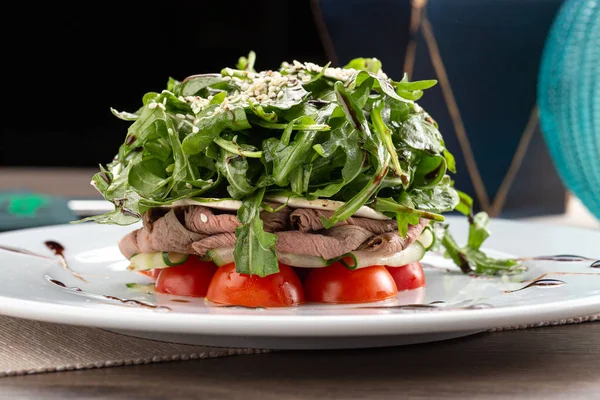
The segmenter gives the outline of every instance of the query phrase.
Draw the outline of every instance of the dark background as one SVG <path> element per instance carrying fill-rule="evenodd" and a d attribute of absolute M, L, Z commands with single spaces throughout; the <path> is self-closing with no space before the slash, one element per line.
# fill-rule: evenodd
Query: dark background
<path fill-rule="evenodd" d="M 92 2 L 74 6 L 52 4 L 34 5 L 27 2 L 16 4 L 7 19 L 10 26 L 4 25 L 4 93 L 13 99 L 2 102 L 9 105 L 10 114 L 4 114 L 0 139 L 0 166 L 65 166 L 74 167 L 93 166 L 110 161 L 125 136 L 128 123 L 119 120 L 111 114 L 110 107 L 133 112 L 140 106 L 143 93 L 163 90 L 170 76 L 181 80 L 192 74 L 220 71 L 225 66 L 235 66 L 238 58 L 253 49 L 257 54 L 257 69 L 277 69 L 282 61 L 295 59 L 323 64 L 327 61 L 314 21 L 309 0 L 280 1 L 274 0 L 252 1 L 200 1 L 196 0 L 128 5 L 121 3 Z"/>
<path fill-rule="evenodd" d="M 388 75 L 398 81 L 405 70 L 405 58 L 411 39 L 416 45 L 413 79 L 440 78 L 421 29 L 411 36 L 409 25 L 416 13 L 409 0 L 199 0 L 189 1 L 129 4 L 102 2 L 71 5 L 12 3 L 10 13 L 5 13 L 3 58 L 5 106 L 0 137 L 0 166 L 94 167 L 110 162 L 124 138 L 129 124 L 111 115 L 110 106 L 122 111 L 137 111 L 145 92 L 163 90 L 169 77 L 181 80 L 193 74 L 221 71 L 223 67 L 235 65 L 239 57 L 255 50 L 258 69 L 277 69 L 282 61 L 300 60 L 342 66 L 354 57 L 378 57 Z M 535 105 L 538 68 L 546 38 L 562 0 L 429 0 L 420 18 L 430 23 L 485 189 L 492 201 L 501 188 Z M 565 209 L 565 188 L 557 174 L 538 125 L 506 195 L 502 215 L 508 217 L 561 213 Z M 476 192 L 441 84 L 429 90 L 419 103 L 438 121 L 448 149 L 456 156 L 457 172 L 453 177 L 457 187 L 473 196 Z M 480 199 L 475 199 L 476 210 L 482 205 Z"/>

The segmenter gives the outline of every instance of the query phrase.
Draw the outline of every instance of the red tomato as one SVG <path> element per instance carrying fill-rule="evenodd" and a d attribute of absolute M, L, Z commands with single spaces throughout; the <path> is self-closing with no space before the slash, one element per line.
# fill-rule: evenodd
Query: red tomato
<path fill-rule="evenodd" d="M 425 277 L 423 269 L 420 262 L 413 262 L 401 267 L 386 267 L 393 278 L 399 291 L 419 288 L 425 286 Z"/>
<path fill-rule="evenodd" d="M 219 268 L 211 281 L 206 298 L 212 302 L 224 305 L 234 305 L 250 307 L 281 307 L 294 306 L 304 303 L 305 299 L 301 282 L 292 267 L 279 263 L 280 272 L 263 277 L 262 278 L 256 275 L 238 274 L 233 263 Z"/>
<path fill-rule="evenodd" d="M 374 266 L 353 270 L 348 269 L 340 263 L 336 262 L 327 267 L 311 269 L 304 282 L 307 301 L 327 303 L 359 303 L 379 301 L 391 298 L 397 295 L 398 291 L 392 277 L 384 266 Z"/>
<path fill-rule="evenodd" d="M 301 281 L 303 282 L 310 271 L 310 268 L 296 267 L 292 267 L 295 272 L 300 280 Z"/>
<path fill-rule="evenodd" d="M 141 270 L 137 271 L 137 272 L 150 278 L 155 280 L 159 276 L 161 269 L 152 269 L 148 270 Z"/>
<path fill-rule="evenodd" d="M 158 276 L 155 287 L 156 292 L 181 296 L 202 297 L 206 295 L 209 284 L 217 268 L 215 264 L 211 262 L 202 261 L 196 256 L 190 255 L 187 261 L 181 265 L 164 268 Z"/>

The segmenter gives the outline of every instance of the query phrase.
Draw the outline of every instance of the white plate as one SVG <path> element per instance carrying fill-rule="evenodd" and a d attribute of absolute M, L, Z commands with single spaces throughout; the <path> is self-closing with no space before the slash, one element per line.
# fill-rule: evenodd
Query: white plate
<path fill-rule="evenodd" d="M 394 304 L 428 304 L 424 307 L 366 308 L 351 306 L 330 306 L 308 305 L 287 309 L 250 309 L 207 307 L 200 301 L 181 303 L 168 296 L 156 296 L 133 292 L 125 287 L 126 282 L 148 282 L 145 277 L 126 270 L 127 263 L 116 247 L 117 240 L 133 228 L 92 224 L 81 224 L 23 230 L 0 234 L 0 244 L 23 248 L 46 255 L 48 260 L 0 250 L 0 314 L 60 323 L 99 327 L 147 338 L 185 343 L 237 347 L 288 348 L 339 348 L 384 346 L 441 340 L 476 333 L 492 328 L 557 320 L 600 313 L 600 268 L 592 268 L 592 260 L 564 262 L 544 261 L 528 262 L 529 270 L 516 281 L 465 276 L 459 272 L 444 270 L 453 266 L 440 256 L 428 253 L 425 262 L 437 268 L 426 268 L 427 288 L 400 293 Z M 600 260 L 600 231 L 498 220 L 491 222 L 492 235 L 485 245 L 496 254 L 509 254 L 521 257 L 572 254 Z M 48 239 L 64 244 L 65 254 L 72 269 L 87 275 L 88 284 L 76 279 L 58 266 L 52 253 L 44 244 Z M 452 230 L 460 244 L 466 239 L 467 224 L 464 218 L 449 217 Z M 152 308 L 107 298 L 102 295 L 147 302 L 162 307 Z M 535 285 L 516 291 L 545 274 L 546 285 Z M 50 283 L 50 278 L 84 290 L 68 289 Z"/>

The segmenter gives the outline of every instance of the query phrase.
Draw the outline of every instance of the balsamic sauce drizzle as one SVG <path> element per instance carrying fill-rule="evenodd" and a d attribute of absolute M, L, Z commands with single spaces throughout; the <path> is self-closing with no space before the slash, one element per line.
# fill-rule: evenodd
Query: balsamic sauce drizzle
<path fill-rule="evenodd" d="M 556 279 L 547 278 L 537 279 L 531 282 L 525 286 L 518 289 L 512 290 L 507 290 L 503 293 L 512 293 L 517 292 L 533 287 L 539 287 L 544 288 L 557 287 L 562 286 L 566 284 L 564 281 Z"/>
<path fill-rule="evenodd" d="M 75 277 L 87 283 L 87 281 L 81 274 L 71 270 L 66 259 L 64 255 L 65 247 L 59 243 L 51 240 L 44 242 L 44 243 L 58 258 L 63 269 L 64 269 L 70 273 Z"/>
<path fill-rule="evenodd" d="M 596 260 L 596 259 L 583 256 L 566 254 L 562 254 L 560 255 L 541 256 L 529 257 L 524 257 L 516 259 L 521 261 L 525 261 L 536 260 L 543 261 L 566 262 L 574 262 L 593 261 L 590 267 L 593 268 L 600 268 L 600 260 Z"/>
<path fill-rule="evenodd" d="M 4 245 L 0 245 L 0 250 L 2 250 L 19 254 L 31 256 L 45 259 L 49 260 L 54 261 L 56 262 L 57 260 L 51 257 L 36 253 L 29 250 L 10 246 Z"/>
<path fill-rule="evenodd" d="M 70 287 L 66 285 L 62 282 L 55 279 L 45 274 L 45 279 L 52 284 L 61 288 L 65 290 L 97 299 L 106 300 L 116 301 L 126 305 L 138 306 L 140 307 L 161 310 L 168 311 L 172 310 L 169 307 L 158 305 L 148 302 L 138 300 L 130 299 L 123 299 L 115 296 L 107 295 L 101 295 L 87 292 L 78 287 Z"/>

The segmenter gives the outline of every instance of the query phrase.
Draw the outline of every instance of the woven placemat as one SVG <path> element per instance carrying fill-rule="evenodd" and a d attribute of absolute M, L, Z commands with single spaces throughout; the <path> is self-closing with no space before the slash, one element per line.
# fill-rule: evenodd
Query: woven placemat
<path fill-rule="evenodd" d="M 163 342 L 137 338 L 106 331 L 102 329 L 58 324 L 0 316 L 0 377 L 62 371 L 151 363 L 265 353 L 270 350 L 252 349 L 239 349 L 208 347 Z M 597 321 L 600 321 L 600 314 L 592 316 L 520 326 L 497 328 L 490 331 L 498 331 Z"/>

